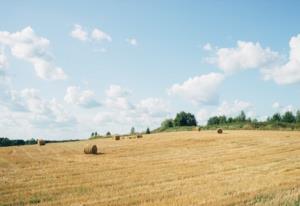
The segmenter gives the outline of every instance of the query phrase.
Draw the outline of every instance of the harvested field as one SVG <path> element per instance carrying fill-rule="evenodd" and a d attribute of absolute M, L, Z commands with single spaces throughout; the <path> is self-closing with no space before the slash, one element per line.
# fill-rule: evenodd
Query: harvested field
<path fill-rule="evenodd" d="M 221 136 L 215 131 L 203 131 L 167 133 L 144 135 L 142 139 L 133 139 L 129 141 L 112 141 L 112 139 L 102 139 L 74 142 L 48 144 L 42 147 L 35 145 L 15 147 L 0 148 L 0 205 L 86 205 L 118 205 L 122 206 L 131 205 L 184 205 L 300 205 L 300 132 L 260 131 L 225 131 Z M 101 149 L 101 155 L 86 155 L 82 152 L 84 147 L 87 143 L 98 145 Z"/>

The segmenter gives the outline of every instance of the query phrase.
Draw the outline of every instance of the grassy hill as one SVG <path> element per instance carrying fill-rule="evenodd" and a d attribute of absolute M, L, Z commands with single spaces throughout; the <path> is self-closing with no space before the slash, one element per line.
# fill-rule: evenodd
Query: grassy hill
<path fill-rule="evenodd" d="M 73 142 L 48 144 L 44 146 L 32 145 L 17 147 L 0 148 L 0 205 L 105 205 L 118 205 L 122 206 L 131 205 L 185 205 L 300 205 L 300 132 L 292 131 L 235 131 L 226 131 L 221 136 L 214 131 L 169 132 L 146 135 L 140 139 L 124 139 L 117 141 L 110 138 Z M 88 143 L 96 144 L 102 152 L 97 155 L 83 155 L 83 147 Z"/>

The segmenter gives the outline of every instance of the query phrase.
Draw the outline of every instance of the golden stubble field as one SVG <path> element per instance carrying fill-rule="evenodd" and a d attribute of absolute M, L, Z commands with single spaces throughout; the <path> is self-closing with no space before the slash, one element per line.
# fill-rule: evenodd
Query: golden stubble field
<path fill-rule="evenodd" d="M 200 132 L 182 132 L 145 135 L 142 139 L 129 139 L 117 141 L 109 139 L 49 144 L 42 146 L 33 145 L 16 147 L 0 148 L 0 205 L 117 205 L 121 206 L 132 205 L 180 205 L 184 206 L 197 205 L 300 205 L 300 132 L 262 131 L 225 131 L 225 134 L 219 135 L 214 131 L 202 131 Z M 101 155 L 83 155 L 83 146 L 88 143 L 95 143 L 100 149 Z"/>

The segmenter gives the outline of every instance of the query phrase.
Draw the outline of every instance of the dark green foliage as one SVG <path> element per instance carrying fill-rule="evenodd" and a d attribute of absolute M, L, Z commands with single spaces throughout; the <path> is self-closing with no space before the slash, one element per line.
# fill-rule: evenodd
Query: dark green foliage
<path fill-rule="evenodd" d="M 299 123 L 300 123 L 300 111 L 299 109 L 296 113 L 296 122 Z"/>
<path fill-rule="evenodd" d="M 246 116 L 244 111 L 241 111 L 240 115 L 239 115 L 234 119 L 238 122 L 245 122 L 246 120 Z"/>
<path fill-rule="evenodd" d="M 225 124 L 229 122 L 229 123 L 232 122 L 233 122 L 233 118 L 230 117 L 230 119 L 229 117 L 227 121 L 227 117 L 224 115 L 222 116 L 214 116 L 208 119 L 208 120 L 207 124 L 210 125 L 214 125 Z"/>
<path fill-rule="evenodd" d="M 279 113 L 275 113 L 270 120 L 270 121 L 275 122 L 280 122 L 281 120 L 282 119 L 280 114 Z"/>
<path fill-rule="evenodd" d="M 282 117 L 282 122 L 291 123 L 295 123 L 296 122 L 296 118 L 293 114 L 292 112 L 289 111 L 285 112 L 285 113 Z"/>
<path fill-rule="evenodd" d="M 164 129 L 162 130 L 169 128 L 174 127 L 174 124 L 172 119 L 168 119 L 164 120 L 161 124 L 161 129 Z"/>
<path fill-rule="evenodd" d="M 97 130 L 94 134 L 94 136 L 98 136 Z"/>
<path fill-rule="evenodd" d="M 109 130 L 106 134 L 106 136 L 111 136 L 111 132 L 110 134 Z"/>
<path fill-rule="evenodd" d="M 273 116 L 269 117 L 268 117 L 266 121 L 260 121 L 260 122 L 256 119 L 247 118 L 244 112 L 242 111 L 238 116 L 234 118 L 230 117 L 228 118 L 221 116 L 215 116 L 208 119 L 207 125 L 204 129 L 215 129 L 220 127 L 224 129 L 255 129 L 274 130 L 278 129 L 289 130 L 300 130 L 300 111 L 297 111 L 296 116 L 291 112 L 289 111 L 285 113 L 282 115 L 276 112 Z"/>
<path fill-rule="evenodd" d="M 1 137 L 0 140 L 0 146 L 12 146 L 23 145 L 36 144 L 37 142 L 36 140 L 32 139 L 24 141 L 25 140 L 20 139 L 16 139 L 10 140 L 10 139 L 5 137 Z"/>
<path fill-rule="evenodd" d="M 174 120 L 174 126 L 196 126 L 197 124 L 195 116 L 193 114 L 184 112 L 183 111 L 179 113 L 178 112 Z"/>
<path fill-rule="evenodd" d="M 150 134 L 150 129 L 148 127 L 146 130 L 146 134 Z"/>
<path fill-rule="evenodd" d="M 93 131 L 91 134 L 91 137 L 95 136 Z"/>

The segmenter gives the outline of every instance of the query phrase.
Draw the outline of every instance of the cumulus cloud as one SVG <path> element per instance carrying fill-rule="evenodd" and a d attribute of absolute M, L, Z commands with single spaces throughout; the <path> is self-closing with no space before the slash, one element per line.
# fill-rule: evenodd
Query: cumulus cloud
<path fill-rule="evenodd" d="M 218 106 L 216 114 L 219 115 L 234 116 L 238 114 L 242 111 L 245 111 L 247 116 L 251 116 L 252 112 L 250 112 L 250 109 L 254 108 L 253 107 L 251 103 L 249 102 L 239 100 L 235 100 L 235 101 L 231 103 L 226 101 L 223 101 L 219 107 Z"/>
<path fill-rule="evenodd" d="M 273 51 L 269 48 L 264 48 L 258 43 L 248 42 L 242 41 L 238 41 L 236 47 L 232 48 L 221 48 L 216 50 L 215 56 L 207 59 L 209 63 L 216 65 L 222 70 L 226 73 L 233 73 L 237 71 L 242 70 L 267 67 L 280 59 L 279 53 Z"/>
<path fill-rule="evenodd" d="M 148 114 L 152 116 L 158 117 L 165 116 L 169 113 L 169 106 L 164 100 L 157 98 L 147 98 L 142 100 L 137 104 L 137 106 L 136 107 L 139 112 Z"/>
<path fill-rule="evenodd" d="M 90 90 L 81 90 L 80 87 L 72 86 L 71 86 L 67 88 L 66 94 L 64 98 L 65 102 L 66 102 L 70 104 L 78 105 L 87 108 L 91 108 L 100 106 L 101 104 L 96 100 L 94 92 Z"/>
<path fill-rule="evenodd" d="M 101 30 L 98 28 L 94 28 L 90 33 L 86 30 L 80 25 L 79 24 L 75 24 L 72 31 L 70 32 L 70 36 L 83 42 L 90 41 L 104 41 L 111 42 L 112 40 L 111 36 L 105 32 Z"/>
<path fill-rule="evenodd" d="M 106 41 L 111 42 L 112 40 L 111 36 L 97 28 L 96 28 L 92 31 L 91 36 L 91 38 L 98 41 Z"/>
<path fill-rule="evenodd" d="M 216 103 L 218 99 L 218 97 L 217 90 L 224 79 L 224 75 L 219 73 L 208 73 L 210 74 L 206 74 L 194 77 L 187 80 L 181 84 L 174 84 L 172 87 L 168 89 L 168 93 L 171 95 L 177 95 L 189 100 L 194 103 L 197 104 L 209 104 Z"/>
<path fill-rule="evenodd" d="M 119 85 L 112 84 L 114 85 L 110 85 L 108 89 L 107 89 L 105 93 L 106 93 L 107 96 L 111 98 L 120 97 L 125 97 L 130 95 L 131 93 L 131 91 L 127 89 L 123 88 Z"/>
<path fill-rule="evenodd" d="M 219 116 L 224 115 L 228 117 L 233 117 L 238 115 L 241 111 L 245 112 L 247 117 L 251 117 L 251 118 L 255 117 L 254 107 L 250 102 L 239 100 L 237 99 L 232 102 L 226 101 L 222 101 L 217 107 L 209 108 L 204 108 L 200 109 L 196 115 L 197 119 L 197 121 L 201 124 L 206 124 L 208 119 L 213 116 Z"/>
<path fill-rule="evenodd" d="M 12 114 L 19 113 L 26 113 L 26 119 L 33 125 L 40 127 L 63 127 L 73 125 L 77 122 L 76 118 L 66 111 L 62 104 L 58 103 L 55 99 L 50 100 L 50 101 L 42 99 L 40 95 L 38 90 L 31 88 L 26 88 L 19 91 L 15 90 L 7 91 L 7 95 L 4 100 L 2 96 L 0 101 L 1 105 L 6 107 Z"/>
<path fill-rule="evenodd" d="M 67 77 L 62 68 L 58 67 L 54 65 L 52 56 L 48 49 L 50 42 L 49 40 L 43 37 L 37 36 L 31 27 L 27 27 L 22 30 L 14 33 L 12 33 L 5 31 L 0 31 L 0 45 L 9 47 L 12 54 L 15 58 L 21 59 L 28 62 L 32 64 L 38 77 L 45 79 L 55 80 L 56 79 L 65 79 Z"/>
<path fill-rule="evenodd" d="M 118 85 L 110 85 L 106 92 L 105 92 L 107 97 L 105 101 L 105 103 L 107 107 L 119 110 L 119 109 L 123 110 L 132 109 L 134 108 L 133 104 L 130 103 L 128 99 L 129 96 L 131 92 L 128 90 Z"/>
<path fill-rule="evenodd" d="M 298 34 L 298 35 L 291 38 L 289 42 L 290 52 L 289 56 L 289 60 L 284 64 L 275 66 L 271 68 L 263 70 L 264 78 L 267 80 L 273 80 L 278 84 L 290 84 L 300 82 L 300 34 Z"/>
<path fill-rule="evenodd" d="M 136 102 L 131 100 L 131 91 L 127 89 L 123 88 L 119 85 L 110 85 L 106 92 L 106 99 L 103 111 L 99 111 L 94 117 L 93 122 L 98 125 L 105 125 L 106 128 L 110 128 L 117 132 L 125 131 L 130 129 L 133 125 L 137 129 L 141 129 L 145 130 L 147 126 L 148 127 L 158 127 L 162 120 L 167 117 L 170 113 L 170 107 L 168 103 L 164 100 L 159 98 L 155 98 L 149 97 Z M 118 125 L 118 127 L 115 126 Z"/>
<path fill-rule="evenodd" d="M 138 44 L 137 39 L 133 38 L 128 38 L 127 37 L 126 42 L 133 46 L 137 46 Z"/>
<path fill-rule="evenodd" d="M 287 106 L 282 105 L 278 102 L 274 102 L 272 105 L 272 108 L 278 112 L 280 113 L 284 113 L 288 111 L 295 112 L 296 112 L 296 110 L 293 105 L 285 105 Z"/>
<path fill-rule="evenodd" d="M 73 26 L 73 30 L 70 33 L 71 37 L 72 37 L 81 41 L 87 41 L 88 39 L 88 32 L 84 30 L 82 26 L 78 24 L 76 24 Z"/>

